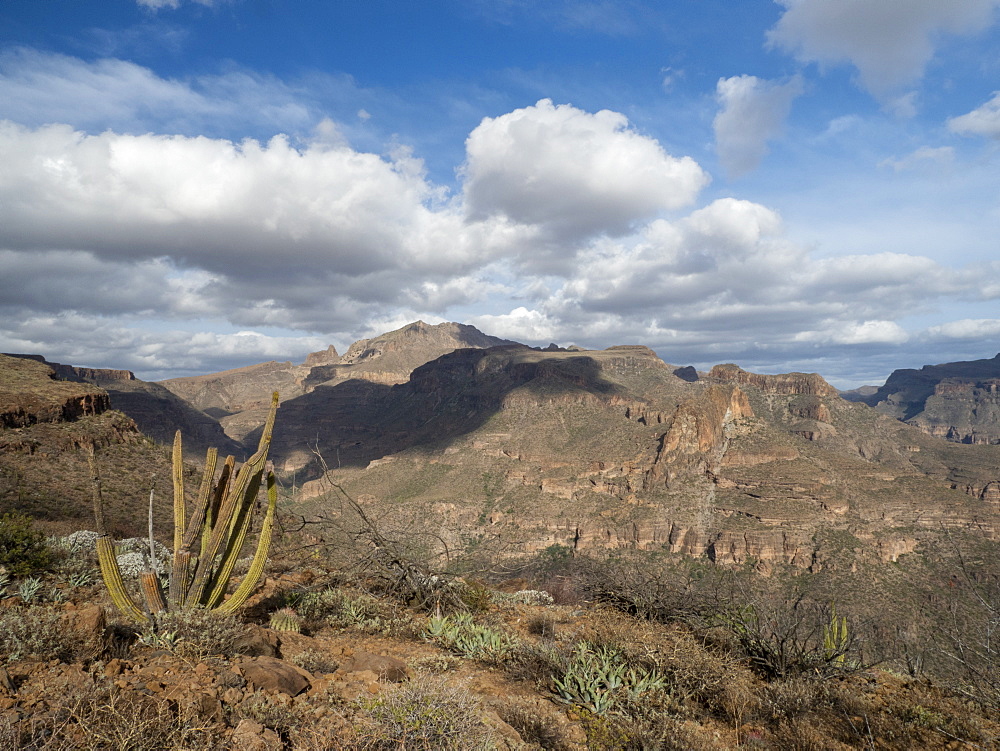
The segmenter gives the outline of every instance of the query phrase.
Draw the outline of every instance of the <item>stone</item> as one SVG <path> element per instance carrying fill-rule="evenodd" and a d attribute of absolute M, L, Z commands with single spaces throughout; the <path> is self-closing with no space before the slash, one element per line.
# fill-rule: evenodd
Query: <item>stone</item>
<path fill-rule="evenodd" d="M 248 682 L 255 688 L 273 691 L 295 696 L 308 689 L 311 684 L 312 676 L 306 671 L 290 663 L 272 657 L 257 657 L 257 658 L 239 663 L 238 667 Z"/>
<path fill-rule="evenodd" d="M 283 747 L 281 739 L 274 731 L 250 719 L 242 719 L 234 730 L 231 740 L 231 747 L 243 751 L 280 751 Z"/>
<path fill-rule="evenodd" d="M 234 646 L 236 652 L 252 656 L 275 657 L 278 653 L 278 638 L 274 631 L 258 626 L 250 628 L 247 635 L 238 639 Z"/>
<path fill-rule="evenodd" d="M 408 680 L 410 676 L 410 672 L 405 662 L 397 658 L 360 651 L 355 651 L 352 656 L 348 657 L 341 665 L 338 672 L 346 674 L 368 671 L 374 673 L 377 679 L 398 683 Z"/>

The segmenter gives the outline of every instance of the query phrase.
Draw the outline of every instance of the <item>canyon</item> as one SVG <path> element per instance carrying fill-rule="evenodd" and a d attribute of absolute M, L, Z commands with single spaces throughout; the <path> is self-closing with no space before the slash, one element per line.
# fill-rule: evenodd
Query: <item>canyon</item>
<path fill-rule="evenodd" d="M 506 556 L 533 553 L 557 546 L 570 550 L 630 548 L 684 554 L 726 564 L 785 565 L 810 571 L 891 562 L 947 535 L 994 547 L 1000 530 L 1000 447 L 989 440 L 948 441 L 934 425 L 921 425 L 913 406 L 922 388 L 926 402 L 947 393 L 954 375 L 900 390 L 901 375 L 869 398 L 875 406 L 845 399 L 818 374 L 757 375 L 732 364 L 717 365 L 708 372 L 668 364 L 646 347 L 631 345 L 592 351 L 554 346 L 539 349 L 489 337 L 466 325 L 416 323 L 354 345 L 341 357 L 333 347 L 310 355 L 301 365 L 275 362 L 150 385 L 120 371 L 59 370 L 36 360 L 3 358 L 2 370 L 92 406 L 93 415 L 62 414 L 68 424 L 117 414 L 133 446 L 144 433 L 163 445 L 181 428 L 193 460 L 207 443 L 240 456 L 258 438 L 265 400 L 274 389 L 283 395 L 271 455 L 285 488 L 285 510 L 304 518 L 336 516 L 338 492 L 347 493 L 394 533 L 455 554 Z M 3 439 L 12 448 L 14 434 L 31 430 L 24 418 L 5 417 Z M 0 396 L 27 411 L 32 401 L 10 385 Z M 122 507 L 139 502 L 151 480 L 136 480 Z M 31 414 L 60 415 L 54 398 Z M 1000 429 L 983 417 L 976 436 Z M 977 369 L 976 388 L 993 395 Z M 85 500 L 69 505 L 85 516 Z"/>

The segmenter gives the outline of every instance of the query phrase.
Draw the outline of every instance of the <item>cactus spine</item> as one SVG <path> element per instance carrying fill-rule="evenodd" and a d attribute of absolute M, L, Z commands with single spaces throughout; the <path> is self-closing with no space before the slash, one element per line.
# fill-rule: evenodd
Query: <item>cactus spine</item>
<path fill-rule="evenodd" d="M 146 571 L 141 578 L 144 608 L 140 607 L 127 592 L 115 557 L 113 541 L 105 532 L 99 478 L 93 464 L 95 508 L 100 536 L 97 546 L 102 575 L 114 603 L 127 617 L 140 622 L 151 622 L 153 614 L 166 610 L 204 607 L 230 613 L 242 606 L 256 586 L 262 574 L 270 546 L 277 503 L 277 487 L 273 472 L 267 469 L 267 459 L 279 397 L 276 391 L 272 396 L 271 408 L 256 452 L 234 473 L 235 461 L 232 455 L 226 459 L 218 482 L 213 484 L 217 463 L 217 450 L 208 449 L 202 481 L 189 518 L 184 488 L 181 433 L 177 432 L 173 447 L 174 522 L 173 555 L 166 600 L 154 572 Z M 233 568 L 249 533 L 261 482 L 266 480 L 268 503 L 251 566 L 234 593 L 225 599 Z"/>

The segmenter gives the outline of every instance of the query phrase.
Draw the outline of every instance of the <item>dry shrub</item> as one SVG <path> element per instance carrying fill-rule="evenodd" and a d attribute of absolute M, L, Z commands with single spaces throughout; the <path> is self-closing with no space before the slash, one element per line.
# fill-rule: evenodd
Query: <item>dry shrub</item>
<path fill-rule="evenodd" d="M 455 670 L 462 664 L 462 659 L 454 655 L 448 654 L 436 654 L 422 657 L 409 661 L 410 666 L 415 670 L 437 675 Z"/>
<path fill-rule="evenodd" d="M 199 659 L 214 655 L 233 657 L 240 653 L 240 644 L 250 635 L 250 628 L 236 614 L 223 614 L 203 608 L 195 608 L 157 614 L 155 630 L 157 634 L 171 634 L 178 640 L 174 651 L 179 655 Z"/>
<path fill-rule="evenodd" d="M 69 662 L 78 657 L 83 656 L 92 648 L 80 634 L 68 628 L 62 613 L 50 606 L 37 605 L 23 608 L 15 608 L 0 611 L 0 654 L 10 660 L 17 660 L 29 658 L 44 660 L 57 660 Z"/>
<path fill-rule="evenodd" d="M 335 672 L 340 664 L 328 654 L 316 649 L 308 649 L 290 656 L 289 661 L 314 675 L 320 675 Z"/>
<path fill-rule="evenodd" d="M 815 681 L 800 677 L 792 677 L 787 679 L 775 681 L 765 686 L 762 693 L 762 711 L 766 718 L 773 722 L 781 722 L 795 719 L 813 710 L 817 703 L 817 685 Z"/>
<path fill-rule="evenodd" d="M 8 719 L 0 724 L 0 751 L 106 751 L 110 749 L 126 749 L 130 751 L 173 751 L 178 748 L 193 751 L 209 751 L 222 747 L 222 739 L 215 728 L 200 724 L 197 717 L 181 716 L 170 702 L 135 693 L 118 691 L 108 684 L 99 683 L 71 690 L 60 697 L 58 705 L 45 712 L 37 712 L 18 721 Z"/>
<path fill-rule="evenodd" d="M 858 748 L 875 748 L 874 744 L 866 742 L 856 744 L 844 744 L 830 737 L 828 729 L 824 728 L 820 722 L 810 717 L 799 717 L 782 723 L 774 733 L 775 740 L 773 748 L 783 751 L 851 751 Z"/>
<path fill-rule="evenodd" d="M 624 749 L 655 749 L 659 751 L 721 751 L 730 747 L 715 738 L 712 732 L 696 723 L 662 715 L 654 712 L 625 716 L 610 715 L 606 716 L 584 715 L 584 727 L 587 734 L 587 747 L 592 751 L 620 751 Z"/>
<path fill-rule="evenodd" d="M 566 751 L 573 747 L 556 720 L 550 716 L 546 716 L 538 710 L 538 707 L 515 701 L 509 701 L 498 704 L 494 707 L 499 717 L 518 732 L 524 742 L 530 744 L 535 744 L 547 751 Z"/>
<path fill-rule="evenodd" d="M 556 633 L 556 620 L 554 615 L 550 613 L 544 613 L 544 614 L 532 616 L 527 622 L 526 629 L 529 634 L 539 636 L 546 638 L 554 638 Z"/>
<path fill-rule="evenodd" d="M 448 685 L 439 679 L 419 679 L 388 690 L 380 696 L 361 705 L 364 716 L 362 725 L 358 730 L 360 748 L 372 751 L 407 749 L 426 751 L 485 751 L 494 747 L 496 740 L 496 733 L 482 721 L 480 709 L 469 692 L 462 688 Z"/>

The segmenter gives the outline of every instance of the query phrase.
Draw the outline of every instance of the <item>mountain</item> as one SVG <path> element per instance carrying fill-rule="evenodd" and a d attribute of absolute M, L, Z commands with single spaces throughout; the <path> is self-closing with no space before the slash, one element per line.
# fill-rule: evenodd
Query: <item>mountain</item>
<path fill-rule="evenodd" d="M 171 444 L 177 429 L 183 432 L 185 454 L 193 458 L 203 457 L 208 447 L 215 446 L 223 456 L 230 454 L 242 459 L 244 454 L 242 446 L 228 437 L 216 420 L 195 408 L 159 384 L 138 380 L 131 371 L 125 370 L 87 368 L 50 362 L 38 355 L 10 355 L 18 358 L 36 361 L 49 368 L 60 381 L 68 383 L 85 383 L 100 387 L 108 402 L 104 407 L 126 413 L 134 421 L 141 432 L 161 444 Z"/>
<path fill-rule="evenodd" d="M 243 442 L 251 432 L 263 424 L 272 393 L 278 391 L 283 401 L 309 393 L 319 385 L 340 383 L 353 379 L 388 385 L 405 382 L 416 367 L 460 348 L 482 348 L 513 343 L 481 332 L 472 326 L 454 323 L 431 325 L 418 321 L 394 331 L 353 343 L 342 357 L 332 348 L 308 355 L 303 364 L 271 362 L 200 376 L 164 380 L 160 385 L 218 420 L 230 437 Z"/>
<path fill-rule="evenodd" d="M 945 531 L 991 542 L 1000 530 L 1000 447 L 952 445 L 862 405 L 846 401 L 817 374 L 758 375 L 731 365 L 716 366 L 707 377 L 687 380 L 645 347 L 615 347 L 601 351 L 540 351 L 521 346 L 457 350 L 416 368 L 407 383 L 389 385 L 357 379 L 322 385 L 283 404 L 271 455 L 291 483 L 302 486 L 302 507 L 323 511 L 333 482 L 371 507 L 374 513 L 437 537 L 453 550 L 491 542 L 513 551 L 533 551 L 557 544 L 579 549 L 621 546 L 668 550 L 729 562 L 789 563 L 800 567 L 851 566 L 858 560 L 892 560 Z"/>
<path fill-rule="evenodd" d="M 557 544 L 576 549 L 630 547 L 678 552 L 725 562 L 786 563 L 813 570 L 896 558 L 946 534 L 994 545 L 1000 529 L 1000 445 L 962 445 L 941 440 L 864 404 L 846 400 L 818 374 L 760 375 L 722 364 L 705 373 L 666 364 L 645 346 L 621 346 L 595 352 L 551 346 L 542 350 L 487 337 L 469 326 L 417 323 L 354 345 L 342 356 L 332 348 L 310 355 L 305 364 L 273 363 L 168 383 L 222 417 L 232 435 L 253 444 L 260 429 L 257 404 L 276 384 L 297 385 L 285 393 L 270 455 L 293 495 L 289 508 L 303 515 L 329 512 L 334 482 L 382 518 L 432 535 L 452 550 L 497 546 L 508 552 L 532 552 Z M 166 412 L 151 399 L 157 384 L 142 385 L 129 375 L 90 372 L 91 381 L 105 384 L 112 399 L 149 422 Z M 102 392 L 82 384 L 60 384 L 47 377 L 48 387 L 80 389 L 100 401 Z M 140 387 L 145 402 L 129 405 L 125 396 Z M 31 396 L 24 392 L 7 400 L 12 404 Z"/>
<path fill-rule="evenodd" d="M 110 530 L 119 536 L 130 536 L 143 530 L 150 486 L 156 488 L 155 517 L 157 528 L 165 530 L 171 511 L 166 501 L 171 495 L 171 478 L 168 453 L 143 435 L 131 418 L 113 408 L 108 392 L 88 382 L 60 380 L 55 370 L 39 358 L 0 356 L 0 510 L 20 510 L 48 523 L 53 531 L 67 532 L 82 528 L 93 528 L 92 486 L 87 454 L 95 450 L 104 490 L 106 516 Z M 75 375 L 67 366 L 60 366 L 61 373 Z"/>
<path fill-rule="evenodd" d="M 959 443 L 974 444 L 1000 444 L 1000 353 L 995 358 L 924 366 L 920 369 L 902 369 L 894 371 L 883 386 L 863 401 L 882 413 L 897 418 L 917 427 L 929 434 Z"/>

